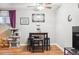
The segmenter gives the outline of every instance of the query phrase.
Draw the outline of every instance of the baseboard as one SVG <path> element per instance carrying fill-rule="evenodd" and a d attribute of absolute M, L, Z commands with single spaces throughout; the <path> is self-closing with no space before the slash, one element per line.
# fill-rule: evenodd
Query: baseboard
<path fill-rule="evenodd" d="M 56 43 L 51 44 L 49 45 L 55 45 L 58 46 L 64 53 L 64 50 L 61 46 Z M 26 46 L 28 44 L 20 44 L 20 46 Z"/>
<path fill-rule="evenodd" d="M 50 45 L 56 45 L 58 47 L 64 52 L 64 50 L 61 46 L 56 43 Z"/>
<path fill-rule="evenodd" d="M 20 44 L 20 46 L 26 46 L 28 44 Z"/>

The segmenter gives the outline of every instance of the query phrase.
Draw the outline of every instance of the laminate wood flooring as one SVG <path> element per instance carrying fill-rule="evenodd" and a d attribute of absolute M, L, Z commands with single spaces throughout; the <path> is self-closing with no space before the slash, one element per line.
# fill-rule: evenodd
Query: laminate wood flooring
<path fill-rule="evenodd" d="M 52 45 L 50 51 L 39 52 L 37 53 L 38 52 L 34 53 L 27 51 L 26 47 L 14 48 L 0 48 L 0 55 L 64 55 L 64 53 L 60 48 L 55 45 Z"/>

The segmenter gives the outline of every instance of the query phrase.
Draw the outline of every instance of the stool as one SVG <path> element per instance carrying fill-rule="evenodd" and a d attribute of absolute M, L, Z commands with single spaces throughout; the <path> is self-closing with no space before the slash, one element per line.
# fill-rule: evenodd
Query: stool
<path fill-rule="evenodd" d="M 42 53 L 44 50 L 44 46 L 43 42 L 44 40 L 39 39 L 35 40 L 34 38 L 32 46 L 32 52 L 39 52 L 39 49 Z"/>
<path fill-rule="evenodd" d="M 46 50 L 50 50 L 50 38 L 45 38 L 44 41 L 44 49 Z"/>

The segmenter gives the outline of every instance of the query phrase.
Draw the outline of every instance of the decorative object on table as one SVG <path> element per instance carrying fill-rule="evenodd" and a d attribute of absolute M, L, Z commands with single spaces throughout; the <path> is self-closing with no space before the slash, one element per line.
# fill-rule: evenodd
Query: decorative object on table
<path fill-rule="evenodd" d="M 69 14 L 68 17 L 68 21 L 71 22 L 72 21 L 71 14 Z"/>
<path fill-rule="evenodd" d="M 28 25 L 29 23 L 29 17 L 21 17 L 20 20 L 20 24 L 23 25 Z"/>
<path fill-rule="evenodd" d="M 37 32 L 41 32 L 40 25 L 36 25 L 37 27 L 36 31 L 37 29 Z"/>
<path fill-rule="evenodd" d="M 32 22 L 45 22 L 45 14 L 32 14 Z"/>

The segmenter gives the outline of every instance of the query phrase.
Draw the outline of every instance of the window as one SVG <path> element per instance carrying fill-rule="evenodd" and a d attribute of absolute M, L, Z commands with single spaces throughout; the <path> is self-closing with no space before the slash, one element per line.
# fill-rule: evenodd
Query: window
<path fill-rule="evenodd" d="M 10 20 L 9 13 L 8 11 L 0 11 L 0 24 L 10 24 Z"/>
<path fill-rule="evenodd" d="M 0 16 L 0 24 L 10 24 L 10 17 L 4 17 Z"/>

